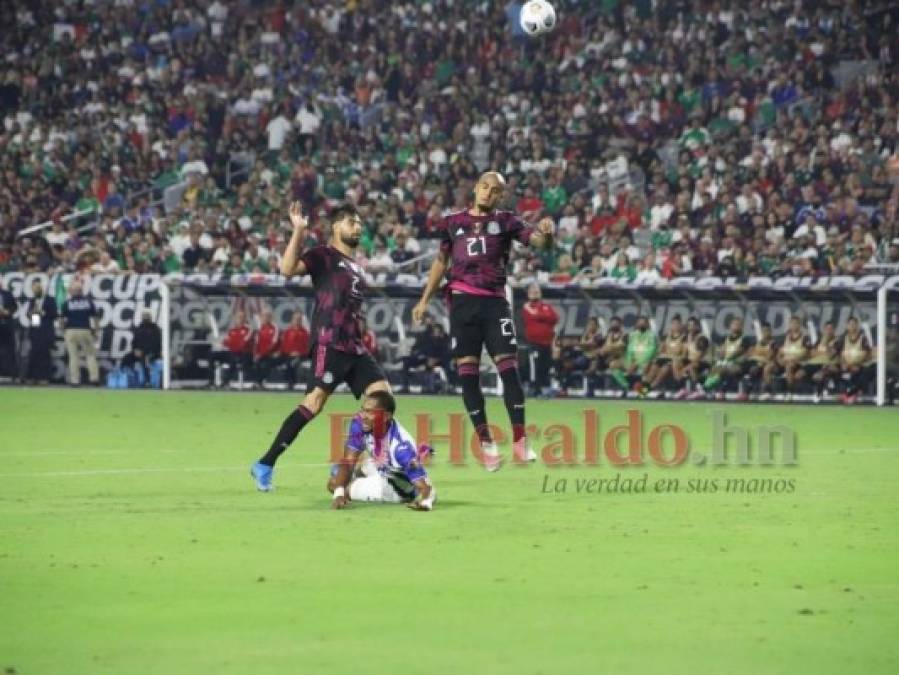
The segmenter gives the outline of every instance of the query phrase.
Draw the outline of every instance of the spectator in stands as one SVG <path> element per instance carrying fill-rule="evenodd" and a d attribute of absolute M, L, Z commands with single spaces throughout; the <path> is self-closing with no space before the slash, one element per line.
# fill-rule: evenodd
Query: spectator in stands
<path fill-rule="evenodd" d="M 0 285 L 0 375 L 15 379 L 19 376 L 16 356 L 17 352 L 15 326 L 15 314 L 19 308 L 19 304 L 10 292 Z"/>
<path fill-rule="evenodd" d="M 639 251 L 627 251 L 630 261 L 643 259 L 646 243 L 666 219 L 673 234 L 685 222 L 691 235 L 682 254 L 699 263 L 692 268 L 660 261 L 662 277 L 730 272 L 726 251 L 737 275 L 750 274 L 748 242 L 757 216 L 782 230 L 765 251 L 752 250 L 762 274 L 793 273 L 790 238 L 814 214 L 812 246 L 822 249 L 820 229 L 861 227 L 862 242 L 883 262 L 895 233 L 883 227 L 898 196 L 889 168 L 897 163 L 897 53 L 892 40 L 899 12 L 893 3 L 818 3 L 808 17 L 785 17 L 780 4 L 736 4 L 725 12 L 711 12 L 694 0 L 661 4 L 648 17 L 627 3 L 564 3 L 565 27 L 549 34 L 536 72 L 510 31 L 504 31 L 504 3 L 486 3 L 473 20 L 467 3 L 387 3 L 413 30 L 394 31 L 396 25 L 363 3 L 352 12 L 315 1 L 292 7 L 194 0 L 190 12 L 127 12 L 110 1 L 64 4 L 37 1 L 10 14 L 17 19 L 7 29 L 0 134 L 0 245 L 7 246 L 4 265 L 12 270 L 73 271 L 78 249 L 74 228 L 102 219 L 101 237 L 118 244 L 108 252 L 123 270 L 173 271 L 189 246 L 174 245 L 175 222 L 201 223 L 200 247 L 211 250 L 210 235 L 228 231 L 230 249 L 243 264 L 253 230 L 261 236 L 283 210 L 284 192 L 302 200 L 313 221 L 322 202 L 348 198 L 364 209 L 396 192 L 397 218 L 422 238 L 434 236 L 434 224 L 471 191 L 472 171 L 494 166 L 507 172 L 510 202 L 532 213 L 543 209 L 592 232 L 616 254 L 626 250 L 620 235 L 631 230 Z M 844 259 L 796 263 L 797 274 L 863 274 L 871 253 L 858 253 L 853 233 Z M 14 245 L 18 231 L 32 224 L 57 221 L 79 209 L 87 214 L 25 246 Z M 400 60 L 371 59 L 322 46 L 348 30 L 358 37 L 360 54 L 388 50 Z M 513 281 L 560 270 L 528 259 L 517 265 Z M 166 211 L 131 196 L 152 187 L 166 192 Z M 842 64 L 865 60 L 872 68 L 863 78 L 845 79 Z M 159 58 L 167 50 L 177 54 L 178 67 L 159 78 Z M 128 237 L 152 230 L 161 237 L 148 251 Z M 490 96 L 476 83 L 489 52 Z M 372 238 L 393 213 L 365 219 Z M 270 256 L 253 256 L 247 270 L 273 268 Z M 210 264 L 194 251 L 189 270 L 208 271 Z M 65 72 L 34 66 L 53 62 L 67 53 Z M 444 28 L 436 42 L 428 36 L 436 12 Z M 59 40 L 60 26 L 78 27 L 72 42 Z M 110 33 L 134 36 L 131 42 L 107 39 Z M 700 254 L 692 243 L 703 237 L 710 242 Z M 109 77 L 129 87 L 107 86 Z M 115 213 L 97 217 L 100 206 Z M 396 252 L 388 235 L 387 254 Z"/>
<path fill-rule="evenodd" d="M 293 389 L 296 384 L 297 376 L 301 362 L 309 357 L 310 343 L 310 336 L 308 331 L 303 325 L 303 320 L 301 312 L 297 309 L 291 317 L 290 324 L 283 332 L 280 343 L 280 354 L 282 362 L 285 366 L 287 384 L 289 389 Z"/>
<path fill-rule="evenodd" d="M 395 265 L 388 249 L 386 238 L 379 234 L 374 240 L 373 251 L 366 268 L 370 273 L 375 274 L 382 272 L 390 272 L 394 269 Z"/>
<path fill-rule="evenodd" d="M 81 282 L 76 280 L 70 284 L 68 298 L 63 305 L 61 314 L 64 328 L 64 339 L 68 355 L 69 385 L 79 386 L 81 379 L 81 357 L 85 359 L 91 385 L 99 385 L 99 368 L 97 358 L 98 312 L 92 300 L 84 295 Z"/>
<path fill-rule="evenodd" d="M 395 230 L 394 248 L 390 253 L 391 260 L 397 266 L 414 258 L 420 252 L 420 247 L 417 241 L 409 238 L 408 230 L 404 227 L 398 225 Z"/>
<path fill-rule="evenodd" d="M 55 301 L 45 294 L 43 287 L 40 281 L 36 279 L 32 283 L 32 297 L 28 302 L 26 314 L 29 325 L 29 334 L 30 348 L 26 373 L 26 379 L 33 384 L 48 384 L 52 375 L 51 351 L 56 337 L 55 332 L 55 321 L 57 317 L 57 306 Z"/>
<path fill-rule="evenodd" d="M 91 271 L 102 274 L 117 274 L 120 270 L 120 266 L 110 255 L 107 251 L 101 251 L 99 255 L 99 260 L 91 266 Z"/>
<path fill-rule="evenodd" d="M 555 339 L 555 327 L 560 319 L 558 313 L 552 305 L 543 301 L 541 289 L 535 282 L 528 287 L 528 300 L 522 307 L 521 315 L 524 328 L 525 339 L 531 352 L 530 358 L 532 363 L 530 383 L 541 396 L 548 396 L 550 388 L 550 370 L 552 362 L 552 346 Z"/>
<path fill-rule="evenodd" d="M 162 357 L 162 334 L 160 328 L 154 323 L 151 310 L 145 308 L 141 315 L 141 322 L 133 331 L 130 351 L 122 357 L 120 365 L 125 368 L 133 368 L 140 373 L 138 380 L 148 386 L 151 380 L 150 370 L 153 363 Z"/>
<path fill-rule="evenodd" d="M 646 254 L 634 279 L 636 283 L 654 285 L 658 283 L 662 278 L 656 263 L 656 258 L 654 253 L 651 252 Z"/>
<path fill-rule="evenodd" d="M 621 252 L 617 255 L 615 265 L 609 273 L 610 277 L 628 282 L 632 282 L 636 279 L 637 271 L 635 267 L 629 260 L 627 253 Z"/>
<path fill-rule="evenodd" d="M 182 261 L 183 267 L 186 272 L 192 272 L 199 266 L 208 261 L 210 257 L 208 249 L 202 246 L 200 242 L 200 232 L 196 229 L 192 229 L 189 236 L 189 245 L 184 250 L 182 254 Z"/>
<path fill-rule="evenodd" d="M 267 309 L 262 312 L 260 324 L 253 345 L 253 364 L 257 386 L 262 389 L 265 380 L 272 368 L 278 361 L 278 351 L 280 347 L 280 332 L 277 326 L 273 321 L 273 316 L 271 311 Z"/>

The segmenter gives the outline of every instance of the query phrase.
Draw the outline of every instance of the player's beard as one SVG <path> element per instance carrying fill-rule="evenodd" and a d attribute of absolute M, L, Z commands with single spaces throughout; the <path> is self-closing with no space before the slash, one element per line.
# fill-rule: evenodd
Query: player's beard
<path fill-rule="evenodd" d="M 359 245 L 361 237 L 357 235 L 341 235 L 340 239 L 343 244 L 351 248 L 355 249 Z"/>

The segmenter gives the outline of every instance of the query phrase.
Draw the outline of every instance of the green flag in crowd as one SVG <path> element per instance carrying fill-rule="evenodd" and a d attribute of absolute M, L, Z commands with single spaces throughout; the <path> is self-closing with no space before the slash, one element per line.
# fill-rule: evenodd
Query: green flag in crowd
<path fill-rule="evenodd" d="M 56 276 L 55 289 L 54 293 L 58 310 L 60 313 L 67 298 L 66 293 L 66 289 L 63 274 L 59 274 Z"/>

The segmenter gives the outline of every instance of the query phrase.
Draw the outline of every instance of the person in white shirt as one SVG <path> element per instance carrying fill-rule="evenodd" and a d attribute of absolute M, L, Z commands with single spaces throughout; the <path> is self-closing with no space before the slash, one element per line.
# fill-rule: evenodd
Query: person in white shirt
<path fill-rule="evenodd" d="M 228 6 L 218 0 L 214 0 L 207 10 L 207 15 L 210 20 L 210 32 L 213 37 L 220 37 L 223 33 L 224 27 L 228 14 Z"/>
<path fill-rule="evenodd" d="M 366 269 L 371 273 L 375 274 L 379 272 L 388 272 L 393 270 L 394 266 L 394 262 L 390 255 L 385 241 L 379 236 L 375 241 L 373 254 L 369 260 Z"/>
<path fill-rule="evenodd" d="M 653 231 L 657 230 L 664 223 L 668 223 L 674 210 L 674 205 L 665 199 L 665 195 L 660 192 L 653 193 L 653 204 L 650 209 L 650 229 Z"/>
<path fill-rule="evenodd" d="M 114 274 L 120 272 L 120 267 L 118 263 L 111 258 L 110 254 L 106 251 L 102 251 L 100 254 L 99 260 L 91 266 L 91 271 L 97 273 Z"/>
<path fill-rule="evenodd" d="M 182 165 L 180 172 L 181 179 L 185 180 L 189 177 L 206 176 L 210 173 L 207 165 L 198 151 L 192 152 L 189 161 Z"/>
<path fill-rule="evenodd" d="M 283 113 L 279 113 L 278 115 L 270 120 L 267 125 L 266 130 L 268 134 L 268 150 L 277 152 L 281 150 L 284 145 L 286 139 L 292 128 L 292 124 Z"/>
<path fill-rule="evenodd" d="M 826 242 L 827 236 L 825 228 L 817 220 L 816 215 L 812 212 L 807 212 L 804 222 L 797 228 L 793 235 L 797 239 L 806 235 L 810 235 L 818 246 L 823 246 Z"/>
<path fill-rule="evenodd" d="M 654 284 L 660 282 L 662 278 L 656 265 L 655 254 L 651 252 L 644 257 L 639 270 L 634 281 L 639 284 Z"/>
<path fill-rule="evenodd" d="M 301 136 L 314 136 L 318 131 L 321 125 L 321 117 L 314 103 L 309 101 L 300 108 L 296 114 L 294 121 L 297 127 L 298 134 Z"/>
<path fill-rule="evenodd" d="M 748 213 L 759 213 L 763 210 L 764 204 L 762 197 L 753 188 L 750 184 L 746 183 L 741 187 L 741 192 L 735 199 L 738 213 L 741 215 Z"/>
<path fill-rule="evenodd" d="M 51 229 L 44 234 L 44 237 L 51 246 L 58 245 L 65 245 L 69 238 L 69 234 L 63 230 L 61 221 L 54 218 Z"/>

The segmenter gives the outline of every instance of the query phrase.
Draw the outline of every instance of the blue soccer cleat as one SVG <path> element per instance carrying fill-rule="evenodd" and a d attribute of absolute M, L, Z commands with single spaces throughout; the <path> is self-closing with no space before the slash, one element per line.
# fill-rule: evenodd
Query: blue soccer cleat
<path fill-rule="evenodd" d="M 254 480 L 259 491 L 271 491 L 275 488 L 272 484 L 273 472 L 273 467 L 257 462 L 251 466 L 250 473 Z"/>

